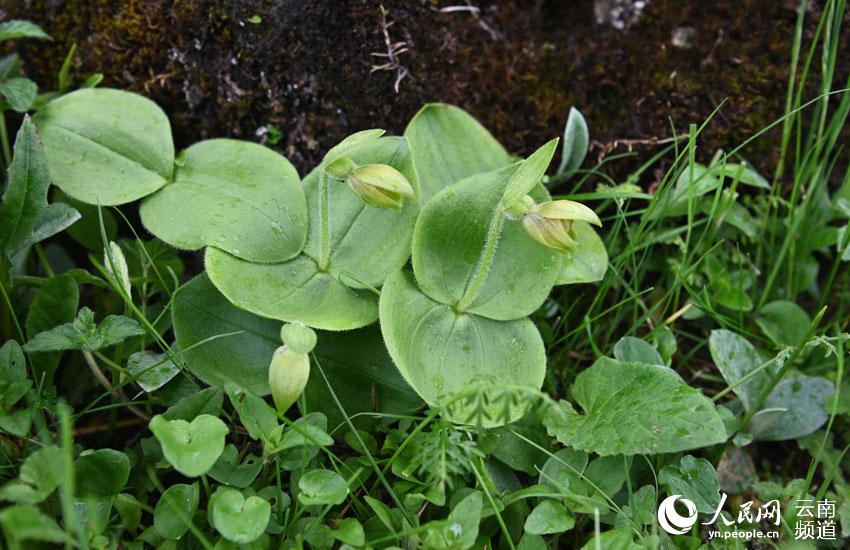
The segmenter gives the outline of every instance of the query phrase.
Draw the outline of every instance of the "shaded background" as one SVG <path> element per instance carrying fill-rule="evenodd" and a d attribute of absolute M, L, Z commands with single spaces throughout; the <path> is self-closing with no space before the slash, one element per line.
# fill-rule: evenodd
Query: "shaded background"
<path fill-rule="evenodd" d="M 629 150 L 627 139 L 637 151 L 653 148 L 652 141 L 687 131 L 688 122 L 701 122 L 722 102 L 726 100 L 701 143 L 701 156 L 710 157 L 717 147 L 731 148 L 782 114 L 798 0 L 641 1 L 609 0 L 466 1 L 462 0 L 246 0 L 223 2 L 208 0 L 0 0 L 0 8 L 9 16 L 36 20 L 56 39 L 53 43 L 24 41 L 16 46 L 24 58 L 26 72 L 44 89 L 55 87 L 56 75 L 72 42 L 78 44 L 73 73 L 77 83 L 93 72 L 103 72 L 105 85 L 135 90 L 157 101 L 171 117 L 179 147 L 207 137 L 236 137 L 268 143 L 290 158 L 303 175 L 329 147 L 356 130 L 378 126 L 397 133 L 425 101 L 456 103 L 473 113 L 512 151 L 526 154 L 561 131 L 569 107 L 576 106 L 586 114 L 594 142 L 592 156 Z M 761 140 L 746 152 L 757 165 L 770 166 L 776 161 L 775 140 Z M 819 16 L 819 3 L 811 2 L 804 35 L 810 40 Z M 844 84 L 844 66 L 835 85 Z"/>

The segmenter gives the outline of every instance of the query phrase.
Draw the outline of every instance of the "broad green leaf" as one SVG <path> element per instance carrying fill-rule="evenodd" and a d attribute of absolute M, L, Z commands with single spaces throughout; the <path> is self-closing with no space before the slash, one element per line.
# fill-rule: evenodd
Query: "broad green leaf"
<path fill-rule="evenodd" d="M 34 118 L 45 147 L 52 181 L 71 197 L 88 203 L 107 206 L 127 203 L 153 193 L 172 179 L 174 163 L 174 150 L 168 118 L 156 104 L 141 96 L 128 92 L 105 88 L 79 90 L 60 97 L 47 104 Z"/>
<path fill-rule="evenodd" d="M 32 106 L 37 94 L 37 87 L 36 83 L 26 78 L 14 77 L 6 80 L 0 81 L 0 94 L 5 98 L 12 110 L 21 113 L 27 112 Z"/>
<path fill-rule="evenodd" d="M 21 61 L 19 55 L 16 53 L 11 53 L 0 58 L 0 80 L 5 80 L 16 76 L 20 73 Z"/>
<path fill-rule="evenodd" d="M 581 550 L 596 550 L 600 548 L 607 550 L 644 550 L 653 543 L 650 542 L 639 544 L 633 541 L 634 531 L 630 528 L 619 528 L 606 531 L 599 534 L 595 534 L 585 545 L 581 547 Z"/>
<path fill-rule="evenodd" d="M 26 362 L 21 348 L 17 342 L 9 339 L 0 349 L 0 410 L 8 411 L 24 396 L 31 386 L 31 381 L 27 379 Z"/>
<path fill-rule="evenodd" d="M 209 508 L 210 522 L 225 539 L 241 544 L 247 544 L 259 538 L 265 531 L 270 518 L 271 507 L 268 501 L 257 496 L 251 496 L 246 499 L 240 492 L 234 489 L 220 489 L 210 499 Z"/>
<path fill-rule="evenodd" d="M 443 104 L 435 103 L 424 106 L 409 123 L 404 134 L 410 143 L 421 190 L 421 200 L 423 204 L 446 187 L 476 174 L 495 170 L 511 163 L 510 155 L 480 123 L 460 108 Z"/>
<path fill-rule="evenodd" d="M 664 366 L 665 364 L 661 356 L 655 348 L 647 342 L 639 338 L 629 336 L 625 336 L 618 341 L 614 347 L 613 354 L 616 359 L 623 362 L 633 361 L 647 364 Z"/>
<path fill-rule="evenodd" d="M 763 189 L 771 189 L 771 184 L 747 162 L 742 163 L 723 163 L 712 168 L 712 172 L 719 175 L 723 175 L 727 178 L 731 180 L 737 179 L 741 183 Z"/>
<path fill-rule="evenodd" d="M 334 538 L 346 544 L 356 547 L 362 547 L 365 543 L 365 532 L 360 522 L 356 518 L 350 517 L 344 519 L 338 523 L 337 528 L 333 531 Z"/>
<path fill-rule="evenodd" d="M 50 518 L 42 513 L 37 507 L 28 505 L 7 507 L 0 512 L 0 525 L 8 539 L 18 542 L 23 541 L 35 541 L 59 544 L 65 544 L 72 547 L 75 541 L 67 534 Z"/>
<path fill-rule="evenodd" d="M 521 163 L 511 176 L 506 186 L 502 205 L 508 207 L 520 200 L 539 184 L 545 175 L 559 140 L 555 138 L 541 147 Z"/>
<path fill-rule="evenodd" d="M 30 21 L 18 19 L 14 19 L 0 23 L 0 41 L 22 38 L 30 38 L 51 40 L 50 36 L 43 31 L 40 26 Z"/>
<path fill-rule="evenodd" d="M 567 492 L 583 474 L 588 466 L 589 460 L 588 454 L 584 452 L 568 448 L 565 448 L 558 451 L 547 460 L 540 471 L 539 482 L 542 485 L 547 485 L 558 491 Z"/>
<path fill-rule="evenodd" d="M 426 548 L 452 550 L 465 550 L 474 546 L 479 533 L 479 524 L 481 520 L 483 505 L 482 494 L 478 491 L 473 491 L 455 505 L 451 512 L 445 520 L 436 522 L 436 527 L 427 531 L 424 538 L 424 544 Z"/>
<path fill-rule="evenodd" d="M 346 412 L 356 425 L 365 428 L 372 425 L 372 419 L 357 413 L 371 412 L 389 414 L 411 414 L 423 407 L 422 401 L 401 376 L 387 353 L 378 327 L 373 326 L 352 331 L 320 333 L 317 346 L 314 352 L 316 360 L 324 373 Z M 305 391 L 307 409 L 319 411 L 326 415 L 331 426 L 335 427 L 344 423 L 345 419 L 332 398 L 327 384 L 321 374 L 314 372 L 311 376 Z"/>
<path fill-rule="evenodd" d="M 169 408 L 162 416 L 168 420 L 175 420 L 179 419 L 190 421 L 200 415 L 205 414 L 215 416 L 220 414 L 223 402 L 223 391 L 217 387 L 211 387 L 189 395 L 181 399 L 174 405 Z"/>
<path fill-rule="evenodd" d="M 27 335 L 31 338 L 58 325 L 73 322 L 76 315 L 79 303 L 79 287 L 73 276 L 63 273 L 49 279 L 36 291 L 28 310 L 25 325 Z M 35 378 L 39 381 L 43 372 L 46 376 L 45 382 L 52 381 L 54 372 L 58 365 L 61 358 L 61 352 L 52 352 L 48 353 L 32 353 L 30 357 L 35 371 Z"/>
<path fill-rule="evenodd" d="M 777 441 L 798 439 L 815 431 L 828 421 L 829 415 L 827 408 L 835 391 L 834 384 L 830 381 L 820 377 L 798 375 L 787 377 L 777 384 L 766 399 L 762 408 L 751 418 L 751 425 L 745 430 L 752 434 L 755 440 L 768 441 Z M 780 412 L 775 419 L 762 425 L 759 429 L 755 429 L 761 414 L 771 411 Z"/>
<path fill-rule="evenodd" d="M 76 223 L 80 218 L 80 213 L 72 207 L 63 203 L 52 203 L 40 212 L 37 218 L 31 235 L 23 241 L 22 248 L 28 247 L 36 243 L 58 234 Z M 22 249 L 19 249 L 18 254 L 24 253 Z"/>
<path fill-rule="evenodd" d="M 196 250 L 206 246 L 215 246 L 243 259 L 260 262 L 278 262 L 292 258 L 300 252 L 306 239 L 307 217 L 305 198 L 297 172 L 284 157 L 265 147 L 250 142 L 227 139 L 215 139 L 197 143 L 183 152 L 174 173 L 174 180 L 157 193 L 145 199 L 140 209 L 141 220 L 149 230 L 162 240 L 180 249 Z"/>
<path fill-rule="evenodd" d="M 581 112 L 574 107 L 570 109 L 564 131 L 561 160 L 557 172 L 559 174 L 571 174 L 580 168 L 587 154 L 589 143 L 589 130 L 585 119 Z"/>
<path fill-rule="evenodd" d="M 240 460 L 239 452 L 235 445 L 229 443 L 225 448 L 215 464 L 207 473 L 211 478 L 222 483 L 240 488 L 246 488 L 254 481 L 262 468 L 264 464 L 262 458 L 252 454 L 249 454 Z"/>
<path fill-rule="evenodd" d="M 149 427 L 160 443 L 165 457 L 177 471 L 189 477 L 197 477 L 207 472 L 216 462 L 224 449 L 225 437 L 228 432 L 228 428 L 220 419 L 203 413 L 190 422 L 183 420 L 176 420 L 170 421 L 159 415 L 155 416 L 149 423 Z"/>
<path fill-rule="evenodd" d="M 0 499 L 21 504 L 38 504 L 48 497 L 60 484 L 63 479 L 63 451 L 56 446 L 50 445 L 36 450 L 25 459 L 21 467 L 19 477 L 8 482 L 0 488 Z"/>
<path fill-rule="evenodd" d="M 669 494 L 683 495 L 694 503 L 700 513 L 711 514 L 716 510 L 720 500 L 720 486 L 714 466 L 706 459 L 687 455 L 681 458 L 678 465 L 666 466 L 660 470 L 658 480 L 660 484 L 667 487 Z"/>
<path fill-rule="evenodd" d="M 706 166 L 695 162 L 692 166 L 685 166 L 672 189 L 667 189 L 660 195 L 656 195 L 654 199 L 658 204 L 652 208 L 652 218 L 679 216 L 687 213 L 689 200 L 695 204 L 694 209 L 699 201 L 699 197 L 715 190 L 720 183 L 718 177 Z"/>
<path fill-rule="evenodd" d="M 82 497 L 109 497 L 117 495 L 125 486 L 129 478 L 130 464 L 128 457 L 122 452 L 111 449 L 84 450 L 76 460 L 74 466 L 76 478 L 76 495 Z"/>
<path fill-rule="evenodd" d="M 235 410 L 239 416 L 239 420 L 246 429 L 250 438 L 263 440 L 264 444 L 273 432 L 279 427 L 277 413 L 265 400 L 251 392 L 228 386 L 228 396 Z"/>
<path fill-rule="evenodd" d="M 342 503 L 348 495 L 349 491 L 346 481 L 335 472 L 323 469 L 316 469 L 308 472 L 298 480 L 299 491 L 298 498 L 301 503 L 305 505 L 336 505 Z"/>
<path fill-rule="evenodd" d="M 188 367 L 195 375 L 208 384 L 221 385 L 231 382 L 259 395 L 267 395 L 270 391 L 268 385 L 268 369 L 274 351 L 280 344 L 280 322 L 261 318 L 233 306 L 212 284 L 204 273 L 187 282 L 173 295 L 172 318 L 176 339 Z"/>
<path fill-rule="evenodd" d="M 597 282 L 603 278 L 607 270 L 609 257 L 604 244 L 594 228 L 586 222 L 577 221 L 573 223 L 573 230 L 575 234 L 575 240 L 578 246 L 577 250 L 562 260 L 562 265 L 556 284 L 560 285 Z"/>
<path fill-rule="evenodd" d="M 175 484 L 168 488 L 161 496 L 154 510 L 154 528 L 159 535 L 167 539 L 174 540 L 180 539 L 189 529 L 193 517 L 198 508 L 199 500 L 199 485 L 195 483 L 191 485 L 183 484 Z"/>
<path fill-rule="evenodd" d="M 28 408 L 22 408 L 12 412 L 0 412 L 0 431 L 4 431 L 14 436 L 21 438 L 26 436 L 29 432 L 32 421 L 32 409 Z"/>
<path fill-rule="evenodd" d="M 134 381 L 141 386 L 143 390 L 149 393 L 162 387 L 179 373 L 180 369 L 166 354 L 158 354 L 154 352 L 145 350 L 131 354 L 128 359 L 127 370 Z"/>
<path fill-rule="evenodd" d="M 276 452 L 288 449 L 305 446 L 328 446 L 333 444 L 334 440 L 327 432 L 327 418 L 321 413 L 315 412 L 300 418 L 294 422 L 289 427 L 281 426 L 282 436 L 279 441 L 274 450 Z"/>
<path fill-rule="evenodd" d="M 121 315 L 110 315 L 103 319 L 99 324 L 95 324 L 93 313 L 90 309 L 82 307 L 74 321 L 60 325 L 36 335 L 23 347 L 26 352 L 44 352 L 77 349 L 96 350 L 114 345 L 132 336 L 138 336 L 144 333 L 137 321 Z"/>
<path fill-rule="evenodd" d="M 301 255 L 290 261 L 278 264 L 259 264 L 246 262 L 210 246 L 206 251 L 205 259 L 207 274 L 212 282 L 227 299 L 237 306 L 260 316 L 291 322 L 300 321 L 314 328 L 329 330 L 348 330 L 372 324 L 377 318 L 377 297 L 369 290 L 351 288 L 327 272 L 320 271 L 315 261 L 306 255 Z"/>
<path fill-rule="evenodd" d="M 545 373 L 546 358 L 542 340 L 533 323 L 527 319 L 504 322 L 495 321 L 469 313 L 458 314 L 451 307 L 431 300 L 417 288 L 410 273 L 400 272 L 388 278 L 381 295 L 381 328 L 388 351 L 408 384 L 430 405 L 444 405 L 459 394 L 503 384 L 536 390 L 541 387 Z M 504 403 L 490 402 L 484 412 L 491 417 L 488 423 L 494 425 L 503 423 Z M 467 422 L 474 411 L 461 407 L 454 415 L 454 421 Z M 515 420 L 526 412 L 524 407 L 511 407 L 508 420 Z"/>
<path fill-rule="evenodd" d="M 575 519 L 561 503 L 550 499 L 545 499 L 540 502 L 531 512 L 526 519 L 524 526 L 525 533 L 541 535 L 561 533 L 571 530 L 575 525 Z"/>
<path fill-rule="evenodd" d="M 770 384 L 771 379 L 775 371 L 775 365 L 763 366 L 765 362 L 754 346 L 741 336 L 731 331 L 724 329 L 717 329 L 712 331 L 709 340 L 709 348 L 714 362 L 727 384 L 734 387 L 733 391 L 743 405 L 745 409 L 750 410 L 755 404 L 763 388 Z M 760 371 L 753 373 L 758 367 L 763 367 Z"/>
<path fill-rule="evenodd" d="M 43 148 L 39 142 L 35 127 L 27 116 L 25 117 L 15 141 L 13 159 L 8 171 L 8 182 L 0 207 L 0 254 L 5 253 L 10 257 L 30 241 L 39 216 L 47 206 L 47 192 L 49 184 L 48 168 Z"/>
<path fill-rule="evenodd" d="M 497 171 L 472 176 L 442 191 L 423 208 L 414 231 L 412 261 L 417 281 L 422 291 L 432 299 L 465 312 L 474 313 L 497 320 L 517 319 L 528 315 L 540 307 L 555 283 L 561 268 L 561 256 L 533 240 L 525 230 L 520 220 L 510 219 L 502 206 L 506 186 L 517 169 L 517 164 Z"/>
<path fill-rule="evenodd" d="M 402 211 L 368 206 L 342 181 L 328 176 L 328 239 L 329 261 L 327 271 L 337 280 L 352 288 L 380 287 L 387 276 L 401 268 L 406 262 L 410 253 L 410 243 L 419 209 L 418 201 L 412 198 L 405 199 Z M 399 137 L 382 137 L 345 149 L 346 157 L 360 165 L 373 164 L 388 164 L 404 175 L 415 190 L 419 188 L 407 141 Z M 324 170 L 319 166 L 303 180 L 309 214 L 309 230 L 304 253 L 321 265 L 322 247 L 319 182 Z"/>
<path fill-rule="evenodd" d="M 601 358 L 577 376 L 570 395 L 581 407 L 583 414 L 577 413 L 567 401 L 561 401 L 559 408 L 550 410 L 544 421 L 550 434 L 566 445 L 578 449 L 603 455 L 626 454 L 653 454 L 680 451 L 708 446 L 726 441 L 726 431 L 721 418 L 710 399 L 697 390 L 683 383 L 675 373 L 655 366 L 632 362 L 622 362 L 608 358 Z"/>
<path fill-rule="evenodd" d="M 800 346 L 804 344 L 811 324 L 811 320 L 807 312 L 796 303 L 786 300 L 778 300 L 767 304 L 759 311 L 756 322 L 766 336 L 777 346 Z"/>

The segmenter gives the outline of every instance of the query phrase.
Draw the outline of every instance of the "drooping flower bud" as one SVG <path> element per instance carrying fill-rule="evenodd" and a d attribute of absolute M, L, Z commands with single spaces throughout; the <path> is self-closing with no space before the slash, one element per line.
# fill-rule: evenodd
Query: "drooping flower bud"
<path fill-rule="evenodd" d="M 118 244 L 111 240 L 104 250 L 104 267 L 109 276 L 118 284 L 122 287 L 128 297 L 130 297 L 132 288 L 128 267 L 124 253 Z"/>
<path fill-rule="evenodd" d="M 404 175 L 396 169 L 391 166 L 383 164 L 368 164 L 354 168 L 346 177 L 346 181 L 350 187 L 366 204 L 380 208 L 391 208 L 397 210 L 402 209 L 404 197 L 414 197 L 414 190 Z"/>
<path fill-rule="evenodd" d="M 308 354 L 315 348 L 317 338 L 315 332 L 309 327 L 297 320 L 296 322 L 284 324 L 281 329 L 280 335 L 283 342 L 287 347 L 297 353 Z"/>
<path fill-rule="evenodd" d="M 565 200 L 556 200 L 535 205 L 522 217 L 523 225 L 530 236 L 540 243 L 562 254 L 569 254 L 575 251 L 577 247 L 573 225 L 573 221 L 582 221 L 602 226 L 598 216 L 589 208 L 581 203 Z"/>
<path fill-rule="evenodd" d="M 310 365 L 309 356 L 305 353 L 298 353 L 284 345 L 275 350 L 270 365 L 268 379 L 273 400 L 278 414 L 283 415 L 297 400 L 304 390 L 309 379 Z"/>

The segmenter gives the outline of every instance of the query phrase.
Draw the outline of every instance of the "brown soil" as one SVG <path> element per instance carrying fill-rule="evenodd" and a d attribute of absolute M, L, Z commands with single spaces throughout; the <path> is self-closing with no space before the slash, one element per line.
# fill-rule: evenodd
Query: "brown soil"
<path fill-rule="evenodd" d="M 480 14 L 444 8 L 467 5 L 461 0 L 384 0 L 390 42 L 400 42 L 397 65 L 373 72 L 372 68 L 388 62 L 380 4 L 369 0 L 243 0 L 223 3 L 210 0 L 0 0 L 0 7 L 10 15 L 37 20 L 57 39 L 54 43 L 19 43 L 29 74 L 50 88 L 71 42 L 79 45 L 73 71 L 78 81 L 93 72 L 103 72 L 106 85 L 136 90 L 159 102 L 172 118 L 179 146 L 204 138 L 228 136 L 264 141 L 263 128 L 271 124 L 283 131 L 276 147 L 304 171 L 342 137 L 360 128 L 381 127 L 397 133 L 425 101 L 442 101 L 461 105 L 482 120 L 510 149 L 523 154 L 560 132 L 569 106 L 578 106 L 588 118 L 597 155 L 615 140 L 664 138 L 702 121 L 725 99 L 702 142 L 702 154 L 709 157 L 717 147 L 730 148 L 782 114 L 797 0 L 719 0 L 715 2 L 650 0 L 641 20 L 625 32 L 594 22 L 593 0 L 479 1 Z M 753 160 L 768 167 L 776 150 L 764 139 Z M 675 47 L 670 37 L 684 26 L 694 29 L 686 47 Z M 806 36 L 811 37 L 819 13 L 817 6 L 809 8 Z"/>

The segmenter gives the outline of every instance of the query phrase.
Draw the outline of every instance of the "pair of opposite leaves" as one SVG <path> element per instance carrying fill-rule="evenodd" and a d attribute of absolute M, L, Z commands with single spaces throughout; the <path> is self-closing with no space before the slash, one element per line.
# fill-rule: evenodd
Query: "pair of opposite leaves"
<path fill-rule="evenodd" d="M 308 175 L 301 188 L 295 169 L 282 157 L 260 145 L 232 140 L 207 140 L 191 147 L 175 160 L 168 119 L 155 104 L 139 96 L 113 89 L 77 91 L 49 104 L 35 119 L 45 144 L 54 181 L 73 198 L 104 205 L 121 204 L 147 196 L 141 207 L 142 222 L 157 236 L 178 248 L 197 249 L 207 245 L 207 272 L 220 291 L 236 305 L 266 317 L 302 321 L 321 329 L 342 330 L 370 324 L 378 317 L 376 299 L 368 290 L 387 281 L 381 302 L 382 328 L 390 353 L 409 383 L 431 404 L 443 395 L 468 388 L 477 373 L 489 380 L 510 380 L 518 385 L 539 388 L 545 371 L 545 355 L 539 333 L 525 317 L 540 305 L 554 284 L 566 282 L 560 256 L 530 240 L 518 221 L 505 217 L 504 207 L 531 190 L 544 173 L 554 151 L 553 141 L 525 162 L 518 165 L 483 127 L 461 110 L 441 105 L 427 106 L 411 123 L 404 138 L 380 136 L 375 130 L 355 134 L 330 151 L 325 160 L 345 155 L 359 164 L 384 163 L 396 167 L 418 189 L 414 160 L 423 179 L 422 199 L 429 200 L 417 224 L 418 201 L 408 200 L 400 213 L 368 207 L 344 186 L 330 182 L 327 189 L 331 212 L 326 235 L 331 253 L 325 270 L 318 269 L 323 230 L 319 223 L 321 166 Z M 415 222 L 413 264 L 421 290 L 401 269 L 407 259 Z M 580 239 L 599 249 L 598 236 L 585 224 L 576 224 Z M 544 201 L 547 193 L 538 185 L 532 194 Z"/>

